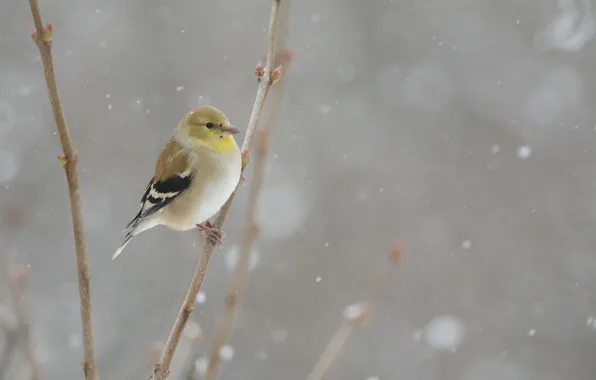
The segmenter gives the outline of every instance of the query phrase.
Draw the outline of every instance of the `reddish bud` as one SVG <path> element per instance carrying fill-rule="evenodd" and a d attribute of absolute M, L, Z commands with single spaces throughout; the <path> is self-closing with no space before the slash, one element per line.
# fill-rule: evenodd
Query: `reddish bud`
<path fill-rule="evenodd" d="M 66 155 L 58 155 L 57 158 L 61 166 L 65 166 L 66 165 L 68 161 L 65 156 Z"/>
<path fill-rule="evenodd" d="M 403 256 L 403 247 L 398 242 L 394 242 L 392 246 L 390 252 L 390 257 L 392 261 L 398 262 L 402 260 Z"/>
<path fill-rule="evenodd" d="M 28 278 L 28 270 L 26 266 L 20 265 L 11 269 L 11 270 L 9 274 L 9 279 L 11 283 L 18 286 L 22 286 L 25 285 Z"/>
<path fill-rule="evenodd" d="M 37 43 L 38 41 L 38 34 L 35 28 L 30 28 L 30 36 L 33 41 L 33 42 Z"/>
<path fill-rule="evenodd" d="M 255 75 L 260 78 L 261 77 L 265 74 L 264 73 L 265 69 L 263 64 L 262 61 L 259 61 L 256 66 L 255 71 Z"/>
<path fill-rule="evenodd" d="M 50 42 L 52 41 L 53 33 L 53 25 L 50 23 L 48 23 L 45 27 L 42 34 L 42 38 L 44 42 Z"/>
<path fill-rule="evenodd" d="M 248 163 L 250 159 L 250 152 L 247 150 L 246 150 L 241 153 L 242 163 L 242 167 L 245 167 Z"/>
<path fill-rule="evenodd" d="M 272 71 L 271 76 L 271 80 L 272 84 L 278 83 L 282 76 L 282 65 L 279 65 Z"/>

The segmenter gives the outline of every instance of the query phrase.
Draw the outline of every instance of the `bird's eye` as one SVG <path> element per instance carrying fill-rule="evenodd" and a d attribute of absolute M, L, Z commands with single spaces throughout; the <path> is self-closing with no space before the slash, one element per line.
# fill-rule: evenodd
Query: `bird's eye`
<path fill-rule="evenodd" d="M 205 126 L 209 129 L 211 129 L 215 126 L 214 123 L 210 122 L 206 123 Z"/>

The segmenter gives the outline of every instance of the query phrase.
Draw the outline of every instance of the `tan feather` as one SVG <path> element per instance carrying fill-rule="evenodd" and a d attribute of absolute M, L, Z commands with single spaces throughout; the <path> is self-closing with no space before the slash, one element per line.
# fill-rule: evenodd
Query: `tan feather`
<path fill-rule="evenodd" d="M 155 168 L 154 178 L 159 181 L 171 178 L 187 170 L 190 165 L 190 158 L 188 153 L 181 144 L 176 141 L 175 138 L 171 138 L 161 151 L 157 160 Z"/>

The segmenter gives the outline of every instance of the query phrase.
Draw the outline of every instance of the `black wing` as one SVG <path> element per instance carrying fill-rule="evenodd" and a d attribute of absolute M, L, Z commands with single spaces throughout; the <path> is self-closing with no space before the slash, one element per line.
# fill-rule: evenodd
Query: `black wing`
<path fill-rule="evenodd" d="M 194 177 L 194 173 L 189 172 L 179 174 L 173 177 L 163 180 L 156 180 L 153 178 L 149 183 L 141 200 L 141 208 L 135 217 L 126 227 L 127 230 L 135 227 L 144 219 L 160 210 L 171 202 L 189 187 Z"/>

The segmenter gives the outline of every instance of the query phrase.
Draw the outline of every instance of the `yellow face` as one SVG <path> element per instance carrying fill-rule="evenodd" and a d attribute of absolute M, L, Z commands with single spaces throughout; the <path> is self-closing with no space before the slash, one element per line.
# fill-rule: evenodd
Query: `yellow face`
<path fill-rule="evenodd" d="M 233 135 L 240 132 L 231 125 L 225 114 L 215 107 L 209 106 L 202 106 L 190 111 L 182 122 L 180 126 L 186 133 L 191 142 L 196 142 L 202 145 L 219 152 L 226 152 L 230 150 L 234 147 L 235 143 Z"/>

